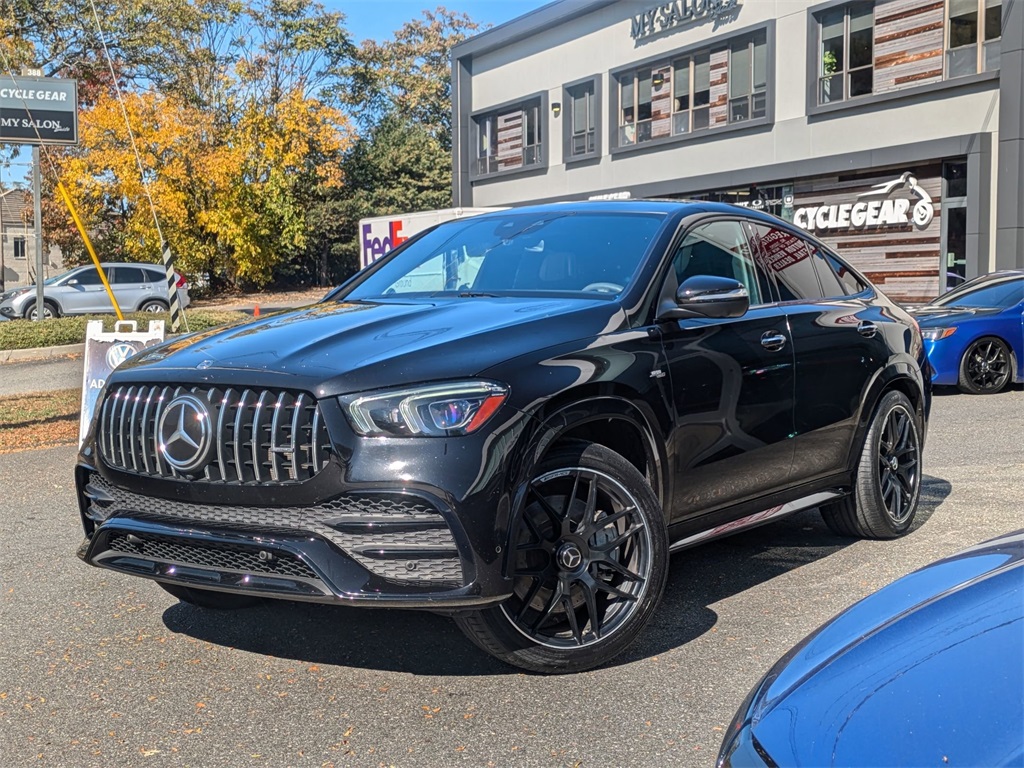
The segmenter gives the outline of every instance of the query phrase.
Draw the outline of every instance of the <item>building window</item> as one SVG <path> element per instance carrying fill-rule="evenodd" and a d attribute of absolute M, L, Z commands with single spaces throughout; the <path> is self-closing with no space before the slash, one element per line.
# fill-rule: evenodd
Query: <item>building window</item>
<path fill-rule="evenodd" d="M 824 104 L 871 94 L 873 90 L 874 66 L 874 9 L 872 3 L 859 2 L 824 12 L 818 18 L 819 23 L 818 102 Z"/>
<path fill-rule="evenodd" d="M 951 78 L 998 69 L 1000 60 L 1002 0 L 948 0 L 948 32 L 946 58 L 947 77 Z"/>
<path fill-rule="evenodd" d="M 568 140 L 566 151 L 566 160 L 579 159 L 592 156 L 598 151 L 598 136 L 596 127 L 599 113 L 599 102 L 594 79 L 590 81 L 567 87 L 566 94 L 569 110 L 567 122 Z"/>
<path fill-rule="evenodd" d="M 715 48 L 694 52 L 656 64 L 620 73 L 615 76 L 619 100 L 617 145 L 627 146 L 766 117 L 768 101 L 768 75 L 767 32 L 762 29 Z M 712 104 L 712 87 L 721 87 L 721 94 Z"/>
<path fill-rule="evenodd" d="M 541 101 L 540 97 L 515 105 L 501 108 L 485 114 L 478 115 L 473 118 L 473 127 L 475 135 L 475 155 L 473 159 L 473 175 L 480 176 L 538 166 L 543 162 L 542 146 Z"/>
<path fill-rule="evenodd" d="M 23 236 L 13 236 L 13 246 L 14 258 L 19 259 L 26 259 L 26 238 Z"/>
<path fill-rule="evenodd" d="M 742 39 L 731 44 L 728 81 L 729 87 L 729 122 L 733 122 L 764 117 L 767 112 L 767 49 L 765 35 L 763 31 L 748 39 Z"/>

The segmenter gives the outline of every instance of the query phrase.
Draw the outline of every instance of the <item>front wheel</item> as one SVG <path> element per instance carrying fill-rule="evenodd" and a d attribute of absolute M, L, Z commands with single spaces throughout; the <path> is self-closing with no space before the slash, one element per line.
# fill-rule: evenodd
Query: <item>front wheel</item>
<path fill-rule="evenodd" d="M 921 477 L 921 437 L 917 416 L 908 398 L 899 391 L 889 391 L 879 402 L 867 433 L 851 495 L 820 507 L 822 518 L 833 532 L 843 536 L 876 539 L 889 539 L 901 536 L 910 529 L 918 507 Z"/>
<path fill-rule="evenodd" d="M 43 309 L 43 319 L 51 319 L 59 316 L 59 312 L 56 305 L 52 302 L 48 300 L 44 300 Z M 26 319 L 33 321 L 38 320 L 38 313 L 34 302 L 26 308 L 24 315 Z"/>
<path fill-rule="evenodd" d="M 157 582 L 160 587 L 180 601 L 200 608 L 216 610 L 234 610 L 248 607 L 260 603 L 260 598 L 249 595 L 227 593 L 188 587 L 172 584 Z"/>
<path fill-rule="evenodd" d="M 509 567 L 513 580 L 513 594 L 503 605 L 455 617 L 460 629 L 483 650 L 514 666 L 547 674 L 583 671 L 606 662 L 624 650 L 651 618 L 664 589 L 667 573 L 668 547 L 666 528 L 658 499 L 641 473 L 624 458 L 603 446 L 587 443 L 573 443 L 554 450 L 539 467 L 525 494 L 524 506 L 510 529 Z"/>
<path fill-rule="evenodd" d="M 1000 339 L 993 337 L 984 337 L 973 342 L 964 353 L 960 365 L 958 385 L 962 392 L 973 394 L 995 394 L 1004 389 L 1011 379 L 1011 354 L 1006 344 Z"/>

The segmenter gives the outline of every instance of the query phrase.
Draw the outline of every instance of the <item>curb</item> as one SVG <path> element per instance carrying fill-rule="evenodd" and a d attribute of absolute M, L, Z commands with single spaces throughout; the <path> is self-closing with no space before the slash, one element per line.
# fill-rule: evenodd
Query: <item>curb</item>
<path fill-rule="evenodd" d="M 85 343 L 66 345 L 36 348 L 11 350 L 0 350 L 0 364 L 45 360 L 79 354 L 84 354 Z"/>

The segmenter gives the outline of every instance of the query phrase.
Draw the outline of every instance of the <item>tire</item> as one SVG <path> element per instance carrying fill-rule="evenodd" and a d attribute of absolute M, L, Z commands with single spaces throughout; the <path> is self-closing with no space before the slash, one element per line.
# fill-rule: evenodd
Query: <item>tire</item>
<path fill-rule="evenodd" d="M 899 391 L 890 391 L 884 395 L 876 408 L 861 454 L 851 495 L 820 507 L 820 513 L 830 529 L 840 536 L 875 539 L 893 539 L 908 532 L 916 515 L 920 494 L 921 466 L 921 431 L 914 408 L 906 396 Z"/>
<path fill-rule="evenodd" d="M 147 300 L 139 308 L 139 312 L 159 313 L 168 311 L 168 307 L 164 302 L 157 300 Z"/>
<path fill-rule="evenodd" d="M 966 350 L 961 360 L 959 370 L 958 386 L 961 391 L 970 394 L 994 394 L 1003 390 L 1012 379 L 1012 358 L 1008 346 L 1001 339 L 989 336 L 975 340 Z"/>
<path fill-rule="evenodd" d="M 49 300 L 44 299 L 43 312 L 43 319 L 52 319 L 60 316 L 59 309 L 55 303 Z M 25 319 L 36 321 L 36 305 L 34 302 L 27 306 L 24 312 Z"/>
<path fill-rule="evenodd" d="M 157 582 L 161 588 L 182 602 L 204 609 L 221 610 L 234 610 L 250 607 L 259 603 L 262 599 L 250 595 L 236 594 L 213 591 Z"/>
<path fill-rule="evenodd" d="M 622 652 L 649 621 L 663 593 L 667 574 L 668 548 L 667 532 L 659 502 L 643 475 L 621 456 L 600 445 L 576 441 L 554 449 L 540 465 L 524 496 L 524 506 L 511 525 L 508 553 L 514 594 L 500 606 L 455 616 L 458 626 L 480 649 L 513 666 L 541 673 L 566 673 L 582 671 L 603 664 Z"/>

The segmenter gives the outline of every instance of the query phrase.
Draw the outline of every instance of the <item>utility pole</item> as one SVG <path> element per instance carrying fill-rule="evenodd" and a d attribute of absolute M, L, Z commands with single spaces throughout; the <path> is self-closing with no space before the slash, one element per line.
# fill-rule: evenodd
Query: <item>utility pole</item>
<path fill-rule="evenodd" d="M 33 146 L 33 201 L 36 277 L 36 319 L 41 321 L 44 317 L 43 254 L 41 224 L 41 163 L 40 146 Z"/>
<path fill-rule="evenodd" d="M 6 238 L 3 227 L 3 207 L 6 199 L 2 183 L 2 176 L 0 176 L 0 294 L 6 290 L 5 285 L 5 259 L 4 242 Z"/>

